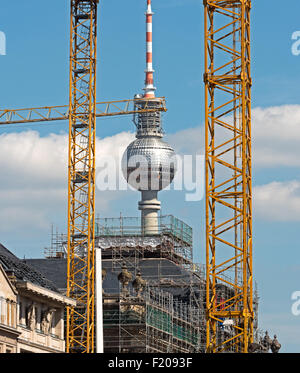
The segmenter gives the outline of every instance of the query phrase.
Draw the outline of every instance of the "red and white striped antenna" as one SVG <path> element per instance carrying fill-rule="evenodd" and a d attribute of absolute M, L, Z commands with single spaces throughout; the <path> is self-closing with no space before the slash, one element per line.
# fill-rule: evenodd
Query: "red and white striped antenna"
<path fill-rule="evenodd" d="M 144 97 L 147 98 L 154 98 L 155 96 L 155 91 L 156 89 L 153 84 L 153 75 L 154 71 L 153 69 L 152 46 L 152 17 L 154 13 L 152 11 L 151 4 L 151 0 L 147 0 L 146 24 L 146 67 L 145 74 L 146 72 L 145 86 L 144 90 L 145 92 Z"/>

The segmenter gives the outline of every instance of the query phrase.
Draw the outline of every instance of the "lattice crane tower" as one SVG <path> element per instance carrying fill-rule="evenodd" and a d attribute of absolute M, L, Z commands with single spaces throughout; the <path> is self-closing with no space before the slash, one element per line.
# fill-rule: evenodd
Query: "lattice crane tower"
<path fill-rule="evenodd" d="M 69 105 L 36 107 L 16 109 L 0 109 L 0 126 L 19 124 L 23 124 L 69 120 L 68 205 L 68 267 L 67 294 L 78 300 L 78 307 L 67 310 L 67 341 L 66 346 L 68 352 L 94 352 L 94 307 L 95 299 L 94 278 L 95 274 L 94 267 L 95 172 L 95 150 L 96 118 L 133 114 L 138 117 L 144 113 L 152 113 L 157 116 L 159 112 L 167 112 L 165 98 L 136 98 L 132 100 L 127 100 L 96 102 L 96 58 L 97 36 L 97 10 L 98 0 L 71 0 L 70 64 L 70 72 Z"/>
<path fill-rule="evenodd" d="M 233 351 L 231 352 L 248 352 L 248 346 L 253 340 L 253 323 L 252 218 L 251 133 L 251 92 L 250 53 L 250 18 L 251 0 L 205 0 L 205 70 L 204 79 L 205 83 L 206 171 L 206 298 L 207 324 L 207 352 Z M 221 331 L 225 324 L 228 325 L 226 333 Z"/>
<path fill-rule="evenodd" d="M 97 39 L 97 10 L 98 0 L 71 0 L 70 76 L 69 127 L 68 208 L 68 270 L 67 295 L 77 300 L 78 307 L 74 309 L 68 308 L 67 317 L 67 352 L 92 352 L 94 348 L 94 340 L 95 280 L 94 251 L 95 217 L 95 148 L 96 114 L 96 61 Z"/>

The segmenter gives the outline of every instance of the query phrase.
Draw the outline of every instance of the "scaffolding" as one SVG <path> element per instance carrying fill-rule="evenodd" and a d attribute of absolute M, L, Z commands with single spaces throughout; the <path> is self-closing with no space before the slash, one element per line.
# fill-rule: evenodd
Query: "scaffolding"
<path fill-rule="evenodd" d="M 137 268 L 137 261 L 146 258 L 165 258 L 170 259 L 188 269 L 192 269 L 193 263 L 193 256 L 192 249 L 193 241 L 192 234 L 193 236 L 192 228 L 172 215 L 159 216 L 157 234 L 145 235 L 142 226 L 141 217 L 100 218 L 96 218 L 96 247 L 101 248 L 104 252 L 104 258 L 112 258 L 114 264 L 125 261 L 133 270 Z"/>
<path fill-rule="evenodd" d="M 188 225 L 171 215 L 159 216 L 158 234 L 145 235 L 141 227 L 141 219 L 137 217 L 97 218 L 95 228 L 95 247 L 101 249 L 103 274 L 103 301 L 104 351 L 108 353 L 145 353 L 175 353 L 206 352 L 206 274 L 204 265 L 193 263 L 193 230 Z M 215 305 L 218 309 L 234 310 L 234 303 L 230 304 L 228 300 L 234 297 L 233 289 L 225 284 L 230 281 L 230 272 L 222 273 L 222 281 L 217 282 Z M 220 318 L 216 326 L 217 342 L 220 344 L 234 336 L 234 329 L 239 326 L 234 318 L 228 317 Z M 52 229 L 51 250 L 47 250 L 47 257 L 65 258 L 66 236 Z M 256 290 L 254 299 L 255 331 L 256 342 L 262 335 L 258 329 L 258 296 Z M 139 272 L 146 285 L 143 292 L 138 294 L 133 284 Z M 121 284 L 120 276 L 125 268 L 128 278 L 127 285 Z M 236 348 L 241 346 L 235 346 L 227 350 L 227 352 L 236 352 Z M 237 279 L 241 278 L 241 273 L 235 269 L 235 275 Z"/>
<path fill-rule="evenodd" d="M 110 256 L 109 251 L 116 260 L 127 256 L 136 255 L 133 251 L 139 250 L 141 257 L 146 254 L 153 256 L 154 251 L 162 256 L 171 256 L 182 264 L 191 267 L 193 258 L 192 253 L 193 236 L 192 228 L 177 218 L 171 215 L 159 216 L 159 227 L 158 234 L 145 235 L 142 229 L 141 218 L 137 217 L 103 218 L 96 218 L 95 229 L 95 236 L 96 246 L 106 250 L 107 256 Z M 44 254 L 46 258 L 61 258 L 66 257 L 67 247 L 67 235 L 60 233 L 52 225 L 51 232 L 51 246 L 44 249 Z M 118 252 L 122 249 L 122 253 Z"/>
<path fill-rule="evenodd" d="M 51 229 L 51 240 L 50 247 L 48 247 L 44 248 L 44 254 L 45 258 L 49 259 L 52 258 L 66 258 L 67 254 L 67 235 L 62 233 L 59 233 L 58 228 L 54 229 L 54 227 L 52 224 Z"/>
<path fill-rule="evenodd" d="M 171 215 L 165 215 L 159 217 L 157 234 L 145 235 L 142 229 L 141 218 L 136 217 L 102 218 L 96 220 L 96 246 L 102 250 L 103 267 L 110 275 L 109 279 L 104 280 L 104 347 L 106 352 L 117 352 L 121 353 L 138 352 L 178 353 L 199 352 L 204 352 L 205 346 L 205 279 L 204 266 L 193 263 L 193 235 L 192 228 L 180 220 Z M 117 277 L 125 267 L 129 278 L 134 279 L 139 271 L 147 285 L 142 295 L 137 295 L 131 281 L 128 285 L 128 289 L 123 293 L 120 283 L 113 282 L 111 275 Z"/>
<path fill-rule="evenodd" d="M 96 218 L 96 236 L 111 236 L 109 237 L 118 236 L 130 236 L 128 237 L 137 236 L 150 236 L 145 234 L 142 228 L 142 222 L 140 217 L 125 217 L 121 216 L 118 218 Z M 157 235 L 164 234 L 169 234 L 173 236 L 182 242 L 186 242 L 186 245 L 191 246 L 193 242 L 192 233 L 193 233 L 192 228 L 182 221 L 172 215 L 162 215 L 157 219 L 159 219 L 158 226 L 158 231 Z M 150 237 L 155 236 L 155 234 L 151 234 Z"/>
<path fill-rule="evenodd" d="M 200 338 L 205 326 L 201 327 L 201 322 L 202 315 L 198 308 L 188 305 L 182 301 L 178 301 L 172 294 L 157 287 L 148 286 L 142 296 L 138 297 L 132 294 L 126 297 L 118 296 L 104 295 L 104 347 L 106 352 L 133 353 L 182 353 L 199 352 L 202 344 L 206 342 Z"/>
<path fill-rule="evenodd" d="M 203 329 L 201 331 L 201 320 L 203 320 L 203 316 L 200 309 L 175 299 L 173 295 L 158 288 L 159 289 L 148 289 L 146 296 L 146 331 L 147 341 L 146 352 L 153 353 L 161 352 L 172 353 L 186 353 L 199 352 L 201 347 L 201 336 Z"/>

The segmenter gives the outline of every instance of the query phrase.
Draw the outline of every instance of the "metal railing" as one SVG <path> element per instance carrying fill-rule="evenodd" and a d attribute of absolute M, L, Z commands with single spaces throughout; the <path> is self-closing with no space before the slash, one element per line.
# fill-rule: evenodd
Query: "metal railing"
<path fill-rule="evenodd" d="M 114 237 L 119 236 L 143 236 L 145 235 L 142 228 L 142 222 L 140 217 L 121 217 L 117 218 L 96 218 L 96 236 L 110 236 Z M 192 228 L 182 221 L 171 215 L 158 216 L 158 231 L 157 235 L 165 234 L 169 234 L 178 239 L 188 244 L 188 245 L 192 245 L 192 239 L 193 233 Z"/>

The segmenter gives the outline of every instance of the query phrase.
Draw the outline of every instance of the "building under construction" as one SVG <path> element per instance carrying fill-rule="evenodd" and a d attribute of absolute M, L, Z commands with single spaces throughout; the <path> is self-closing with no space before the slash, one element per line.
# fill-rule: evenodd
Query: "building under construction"
<path fill-rule="evenodd" d="M 128 353 L 132 352 L 175 353 L 206 352 L 205 281 L 205 266 L 193 263 L 193 235 L 192 228 L 172 215 L 158 216 L 158 233 L 148 235 L 143 231 L 141 218 L 122 217 L 97 219 L 96 248 L 102 251 L 104 349 L 105 353 Z M 54 283 L 62 292 L 66 292 L 67 265 L 66 252 L 66 236 L 53 231 L 51 247 L 45 250 L 46 259 L 26 259 L 27 263 L 36 268 Z M 220 342 L 232 333 L 231 319 L 218 324 L 218 336 Z M 219 285 L 217 303 L 230 296 L 231 288 Z M 258 332 L 258 326 L 255 322 L 256 337 Z M 235 345 L 230 352 L 235 352 Z M 254 302 L 257 306 L 257 297 Z"/>
<path fill-rule="evenodd" d="M 263 350 L 258 329 L 258 296 L 253 290 L 252 249 L 251 126 L 250 19 L 251 0 L 222 1 L 212 0 L 204 1 L 205 15 L 205 71 L 206 183 L 206 265 L 197 265 L 193 260 L 193 229 L 174 216 L 159 214 L 160 204 L 157 193 L 172 183 L 176 172 L 176 159 L 174 149 L 163 140 L 164 133 L 161 119 L 162 99 L 155 96 L 152 59 L 152 15 L 151 0 L 147 0 L 146 21 L 146 73 L 144 93 L 135 96 L 133 109 L 136 138 L 127 148 L 122 161 L 122 169 L 126 182 L 142 194 L 138 207 L 141 212 L 140 217 L 101 218 L 95 219 L 95 170 L 96 102 L 97 0 L 71 0 L 70 106 L 68 113 L 52 118 L 52 109 L 47 107 L 48 115 L 34 120 L 30 116 L 41 111 L 30 109 L 27 119 L 15 111 L 5 111 L 6 123 L 69 119 L 68 216 L 68 234 L 52 233 L 52 245 L 45 252 L 45 259 L 26 259 L 28 263 L 54 283 L 61 292 L 76 300 L 76 308 L 68 306 L 66 316 L 67 352 L 94 352 L 97 311 L 95 316 L 95 251 L 101 251 L 102 267 L 104 352 L 117 353 L 156 352 L 163 353 L 219 352 L 251 352 Z M 120 113 L 109 114 L 109 105 L 99 116 L 129 114 L 128 108 Z M 223 130 L 227 131 L 222 144 L 218 140 Z M 22 119 L 14 122 L 11 116 L 18 114 Z"/>
<path fill-rule="evenodd" d="M 142 216 L 132 218 L 128 217 L 95 219 L 95 250 L 101 250 L 102 259 L 104 352 L 117 353 L 149 352 L 174 353 L 208 352 L 207 337 L 207 278 L 204 266 L 193 263 L 193 237 L 192 228 L 172 215 L 159 215 L 160 207 L 158 192 L 165 188 L 173 181 L 176 171 L 176 159 L 174 149 L 162 139 L 164 135 L 159 107 L 161 99 L 156 99 L 153 81 L 152 50 L 152 16 L 151 1 L 147 0 L 146 17 L 146 74 L 144 94 L 136 96 L 134 123 L 136 127 L 136 139 L 126 149 L 122 162 L 122 169 L 124 177 L 131 186 L 141 193 L 141 201 L 137 204 Z M 81 243 L 74 253 L 75 257 L 67 263 L 68 236 L 52 233 L 52 247 L 46 251 L 46 259 L 27 260 L 64 292 L 67 288 L 67 279 L 74 284 L 72 296 L 79 300 L 77 310 L 73 314 L 73 342 L 72 352 L 79 352 L 86 338 L 86 331 L 81 321 L 88 317 L 84 304 L 80 307 L 80 289 L 84 287 L 84 279 L 86 275 L 85 246 Z M 218 316 L 215 328 L 216 338 L 214 345 L 227 352 L 241 352 L 244 348 L 242 339 L 236 339 L 237 330 L 244 330 L 244 319 L 236 317 L 242 310 L 242 304 L 237 304 L 236 300 L 239 296 L 231 285 L 235 281 L 236 285 L 242 287 L 242 267 L 235 266 L 235 279 L 227 278 L 228 272 L 220 271 L 219 280 L 214 283 L 213 308 L 226 313 L 227 317 Z M 254 314 L 253 333 L 257 337 L 257 298 L 253 303 Z M 85 211 L 82 206 L 77 212 L 78 216 L 84 216 Z M 143 110 L 147 105 L 155 110 L 150 113 Z M 85 229 L 86 217 L 83 221 L 81 231 Z M 71 262 L 70 275 L 66 273 Z M 230 317 L 231 312 L 235 317 Z"/>

